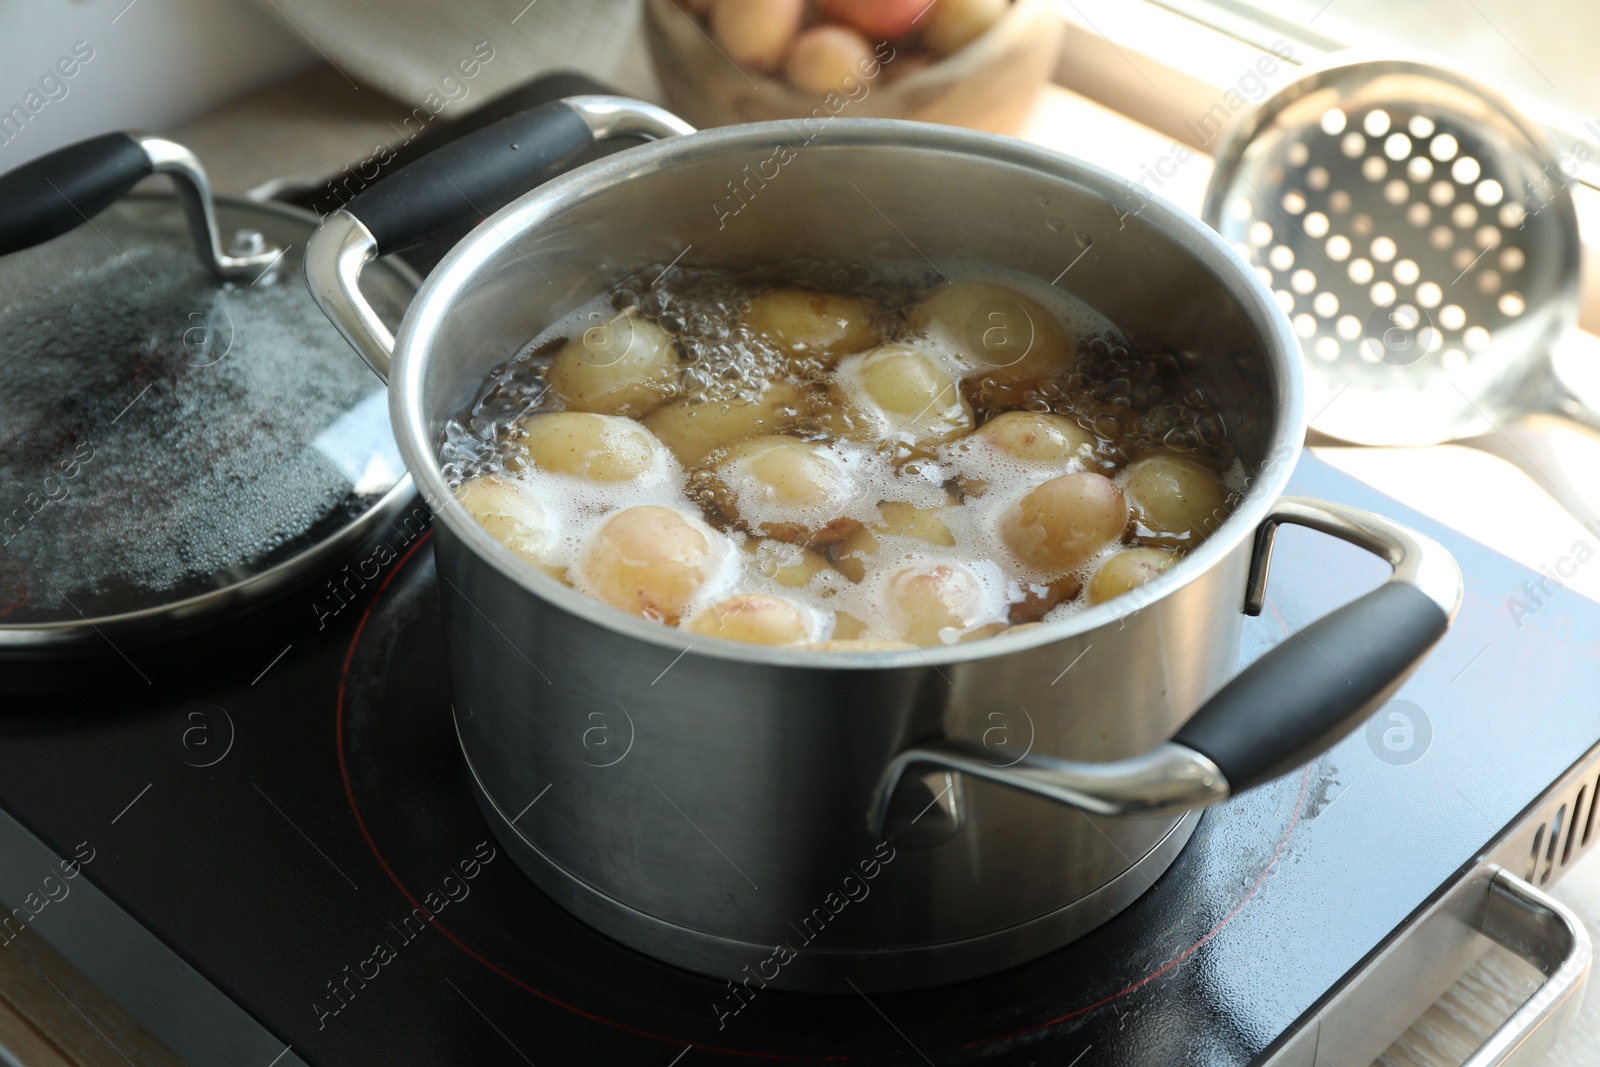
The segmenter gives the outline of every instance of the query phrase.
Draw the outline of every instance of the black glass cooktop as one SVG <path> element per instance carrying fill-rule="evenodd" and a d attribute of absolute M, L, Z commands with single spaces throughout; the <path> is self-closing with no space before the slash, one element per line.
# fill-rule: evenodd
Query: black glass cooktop
<path fill-rule="evenodd" d="M 1308 457 L 1292 490 L 1366 506 L 1420 526 L 1458 554 L 1469 588 L 1457 626 L 1389 708 L 1403 716 L 1351 737 L 1315 763 L 1207 812 L 1178 860 L 1145 896 L 1104 927 L 1042 960 L 990 978 L 916 993 L 831 996 L 762 991 L 736 1002 L 727 984 L 654 962 L 595 933 L 543 897 L 498 848 L 472 800 L 452 727 L 429 536 L 419 521 L 397 523 L 386 542 L 299 597 L 192 642 L 73 667 L 0 668 L 12 691 L 0 716 L 0 897 L 193 1062 L 351 1064 L 669 1064 L 742 1063 L 1245 1064 L 1265 1060 L 1321 1000 L 1600 738 L 1600 607 L 1562 591 L 1531 615 L 1507 611 L 1529 573 Z M 1245 660 L 1385 576 L 1382 564 L 1354 548 L 1299 529 L 1284 529 L 1272 571 L 1268 612 L 1246 624 Z M 23 903 L 61 857 L 82 856 L 80 892 L 34 911 Z"/>

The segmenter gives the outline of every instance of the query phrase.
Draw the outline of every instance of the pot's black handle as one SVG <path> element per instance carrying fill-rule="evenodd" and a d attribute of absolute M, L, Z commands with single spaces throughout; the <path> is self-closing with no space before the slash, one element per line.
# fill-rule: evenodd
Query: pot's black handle
<path fill-rule="evenodd" d="M 1239 674 L 1203 705 L 1170 741 L 1150 753 L 1110 763 L 1076 762 L 1030 753 L 1017 760 L 999 761 L 979 744 L 950 738 L 926 742 L 896 754 L 885 771 L 868 824 L 873 833 L 894 833 L 890 818 L 894 791 L 911 767 L 921 765 L 958 771 L 1106 815 L 1171 812 L 1201 807 L 1274 778 L 1325 751 L 1359 725 L 1405 680 L 1449 628 L 1464 594 L 1461 573 L 1452 556 L 1436 542 L 1380 516 L 1348 506 L 1300 498 L 1283 498 L 1258 530 L 1244 610 L 1259 615 L 1277 529 L 1283 522 L 1306 526 L 1354 543 L 1387 559 L 1394 568 L 1390 581 L 1291 635 Z M 1141 589 L 1126 595 L 1138 611 Z"/>
<path fill-rule="evenodd" d="M 378 255 L 403 251 L 454 225 L 473 218 L 483 219 L 531 188 L 569 168 L 599 138 L 637 133 L 660 136 L 661 130 L 607 128 L 607 121 L 619 113 L 616 108 L 594 107 L 592 103 L 614 100 L 607 97 L 579 97 L 551 102 L 505 118 L 458 139 L 405 166 L 347 203 L 343 209 L 362 223 L 374 238 Z M 667 121 L 667 132 L 684 133 L 692 129 L 667 113 L 654 109 Z M 651 107 L 629 101 L 634 108 Z"/>
<path fill-rule="evenodd" d="M 1308 625 L 1275 646 L 1228 683 L 1194 714 L 1172 740 L 1206 756 L 1222 771 L 1233 793 L 1271 780 L 1319 755 L 1360 725 L 1428 653 L 1448 629 L 1451 619 L 1445 608 L 1418 587 L 1401 582 L 1389 582 Z"/>
<path fill-rule="evenodd" d="M 361 269 L 376 256 L 406 250 L 465 220 L 484 217 L 574 163 L 593 142 L 619 137 L 659 138 L 693 132 L 693 128 L 655 105 L 612 96 L 578 96 L 556 101 L 501 120 L 454 141 L 382 180 L 324 219 L 309 241 L 304 261 L 308 286 L 315 302 L 380 377 L 387 379 L 395 339 L 358 287 Z"/>
<path fill-rule="evenodd" d="M 37 245 L 76 228 L 109 206 L 154 171 L 154 162 L 140 144 L 127 132 L 113 132 L 84 140 L 47 154 L 0 175 L 0 256 Z"/>

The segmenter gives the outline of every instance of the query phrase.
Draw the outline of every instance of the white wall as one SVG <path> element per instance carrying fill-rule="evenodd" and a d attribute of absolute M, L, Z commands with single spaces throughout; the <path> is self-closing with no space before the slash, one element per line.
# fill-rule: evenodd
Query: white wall
<path fill-rule="evenodd" d="M 0 0 L 0 120 L 17 105 L 35 104 L 39 110 L 23 125 L 13 119 L 9 127 L 0 127 L 0 173 L 51 149 L 112 129 L 172 127 L 236 95 L 316 61 L 316 56 L 301 38 L 241 0 L 29 0 L 27 0 Z M 40 90 L 40 77 L 55 73 L 55 64 L 81 40 L 94 54 L 70 79 L 46 83 L 55 100 Z"/>

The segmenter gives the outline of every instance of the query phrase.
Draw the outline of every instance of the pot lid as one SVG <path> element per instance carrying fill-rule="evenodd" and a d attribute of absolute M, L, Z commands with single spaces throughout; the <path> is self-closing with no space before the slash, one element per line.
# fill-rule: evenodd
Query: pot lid
<path fill-rule="evenodd" d="M 300 255 L 318 220 L 308 213 L 275 205 L 220 200 L 206 216 L 207 232 L 233 235 L 222 257 L 196 247 L 196 195 L 128 196 L 62 235 L 0 259 L 0 648 L 120 643 L 119 633 L 169 631 L 306 576 L 336 549 L 350 548 L 412 493 L 390 431 L 385 386 L 329 325 L 306 291 Z M 381 317 L 397 325 L 417 280 L 400 265 L 380 264 L 362 278 Z M 7 218 L 0 214 L 0 250 L 4 250 Z"/>

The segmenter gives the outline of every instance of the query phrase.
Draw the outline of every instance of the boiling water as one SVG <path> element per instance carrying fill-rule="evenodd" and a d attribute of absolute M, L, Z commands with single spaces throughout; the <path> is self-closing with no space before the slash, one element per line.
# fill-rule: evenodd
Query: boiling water
<path fill-rule="evenodd" d="M 920 264 L 867 262 L 786 267 L 781 276 L 681 267 L 644 269 L 551 325 L 491 376 L 472 406 L 447 425 L 439 458 L 452 487 L 484 474 L 515 478 L 556 515 L 556 544 L 542 557 L 552 570 L 570 577 L 597 528 L 620 508 L 651 503 L 700 517 L 727 537 L 715 540 L 716 566 L 695 603 L 705 607 L 733 593 L 767 593 L 804 607 L 814 642 L 837 636 L 894 642 L 902 636 L 882 613 L 887 584 L 902 567 L 959 565 L 975 578 L 984 626 L 941 635 L 946 642 L 993 632 L 1002 624 L 1055 619 L 1083 608 L 1085 599 L 1049 595 L 1066 578 L 1082 584 L 1106 558 L 1138 541 L 1111 543 L 1067 576 L 1030 569 L 1011 557 L 1000 540 L 1000 514 L 1030 489 L 1073 469 L 1112 475 L 1140 453 L 1159 447 L 1200 459 L 1235 494 L 1243 489 L 1243 471 L 1227 440 L 1224 423 L 1182 354 L 1136 350 L 1109 320 L 1075 297 L 1027 275 L 978 266 L 936 274 Z M 1005 410 L 1066 414 L 1097 437 L 1096 454 L 1050 470 L 1031 466 L 971 436 L 931 447 L 838 437 L 824 413 L 791 421 L 780 432 L 826 445 L 825 457 L 847 472 L 852 491 L 807 517 L 814 528 L 836 518 L 882 528 L 881 501 L 937 510 L 954 545 L 934 544 L 912 535 L 873 531 L 876 548 L 861 582 L 826 564 L 798 589 L 779 576 L 820 553 L 838 555 L 841 545 L 802 545 L 750 534 L 763 515 L 742 514 L 736 523 L 719 504 L 714 466 L 722 451 L 688 471 L 665 449 L 642 476 L 623 483 L 605 483 L 537 469 L 508 444 L 518 419 L 562 407 L 544 380 L 550 357 L 564 343 L 625 313 L 642 316 L 675 336 L 684 369 L 672 404 L 750 405 L 771 382 L 786 382 L 821 400 L 834 375 L 820 363 L 797 362 L 740 319 L 754 293 L 773 284 L 867 297 L 877 309 L 872 323 L 881 343 L 914 341 L 904 309 L 947 280 L 997 283 L 1039 302 L 1064 325 L 1079 354 L 1069 378 L 1036 382 L 1024 389 L 979 375 L 961 383 L 979 425 Z M 955 349 L 935 336 L 917 336 L 913 344 L 952 368 L 961 361 Z"/>

